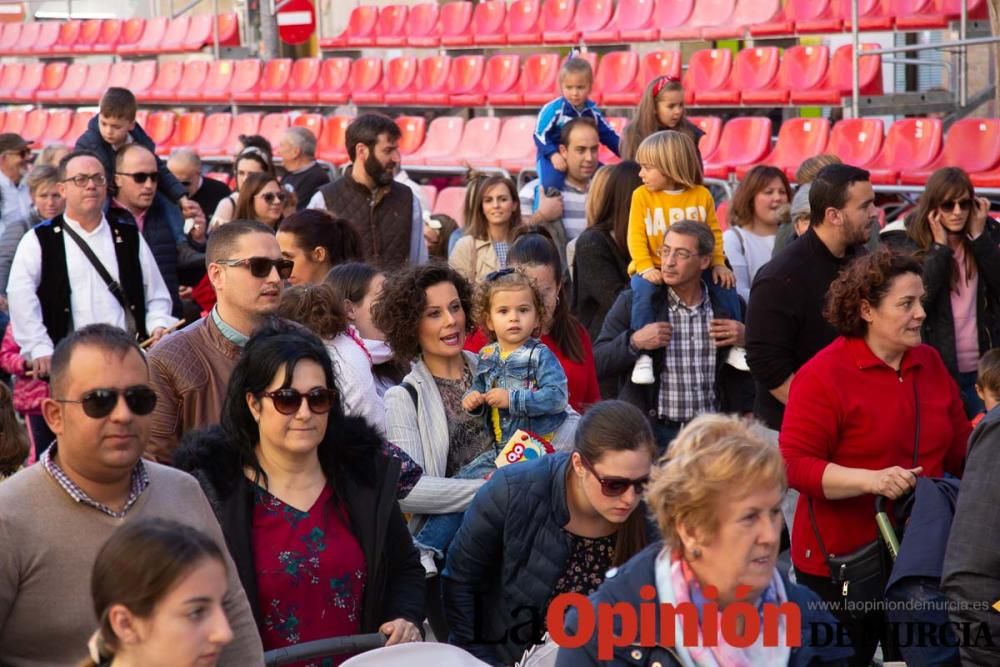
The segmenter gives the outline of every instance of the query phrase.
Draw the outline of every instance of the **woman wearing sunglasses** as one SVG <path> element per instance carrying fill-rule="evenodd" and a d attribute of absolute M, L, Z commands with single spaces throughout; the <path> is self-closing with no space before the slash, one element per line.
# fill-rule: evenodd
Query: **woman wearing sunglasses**
<path fill-rule="evenodd" d="M 284 216 L 286 201 L 291 194 L 281 187 L 277 178 L 268 173 L 249 174 L 241 188 L 235 211 L 235 219 L 257 220 L 276 230 Z"/>
<path fill-rule="evenodd" d="M 974 389 L 978 359 L 1000 339 L 1000 224 L 988 216 L 990 201 L 976 195 L 968 175 L 961 168 L 947 167 L 934 172 L 929 179 L 914 211 L 902 225 L 898 223 L 888 226 L 882 233 L 883 242 L 896 250 L 914 254 L 923 261 L 926 319 L 922 328 L 923 340 L 937 350 L 960 388 L 967 415 L 971 418 L 985 408 Z"/>
<path fill-rule="evenodd" d="M 231 378 L 219 426 L 188 435 L 175 457 L 175 465 L 198 478 L 217 515 L 254 614 L 266 651 L 329 637 L 382 632 L 391 644 L 421 640 L 419 626 L 424 616 L 424 573 L 396 501 L 400 460 L 383 456 L 381 436 L 361 419 L 344 416 L 328 351 L 318 337 L 302 329 L 266 327 L 250 338 Z M 347 656 L 337 656 L 331 665 Z"/>
<path fill-rule="evenodd" d="M 512 664 L 545 633 L 544 621 L 548 604 L 556 594 L 574 592 L 590 595 L 600 584 L 611 567 L 622 564 L 645 547 L 652 539 L 641 497 L 649 477 L 656 448 L 651 428 L 640 410 L 622 401 L 605 401 L 592 406 L 578 424 L 573 452 L 548 455 L 538 460 L 506 466 L 494 473 L 470 506 L 448 553 L 443 579 L 445 611 L 451 630 L 450 640 L 490 664 Z M 499 643 L 483 643 L 486 638 L 501 638 Z"/>

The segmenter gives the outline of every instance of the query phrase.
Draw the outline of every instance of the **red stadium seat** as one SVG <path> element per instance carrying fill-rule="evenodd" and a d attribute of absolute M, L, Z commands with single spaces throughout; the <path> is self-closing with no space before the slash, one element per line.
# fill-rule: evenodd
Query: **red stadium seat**
<path fill-rule="evenodd" d="M 277 146 L 284 132 L 290 125 L 290 121 L 288 115 L 282 111 L 275 113 L 269 113 L 262 117 L 258 133 L 268 139 L 272 146 Z"/>
<path fill-rule="evenodd" d="M 831 0 L 788 0 L 780 14 L 775 17 L 773 21 L 766 23 L 750 26 L 750 34 L 756 36 L 766 36 L 789 35 L 796 33 L 812 33 L 839 32 L 842 28 L 842 22 L 835 11 Z"/>
<path fill-rule="evenodd" d="M 843 162 L 861 168 L 867 168 L 875 160 L 882 148 L 884 135 L 883 120 L 870 118 L 843 119 L 834 125 L 827 147 L 827 152 L 840 157 Z"/>
<path fill-rule="evenodd" d="M 472 44 L 474 30 L 470 29 L 473 21 L 474 10 L 471 2 L 453 2 L 441 5 L 439 19 L 439 38 L 442 46 L 467 46 Z M 475 13 L 483 6 L 496 4 L 491 2 L 484 2 L 475 8 Z M 502 25 L 505 14 L 501 13 L 500 23 Z"/>
<path fill-rule="evenodd" d="M 507 11 L 507 43 L 512 44 L 525 44 L 530 45 L 542 43 L 541 26 L 541 9 L 539 0 L 515 0 L 509 7 Z"/>
<path fill-rule="evenodd" d="M 63 142 L 70 146 L 74 146 L 76 142 L 86 131 L 89 123 L 95 114 L 93 111 L 76 110 L 74 114 L 71 125 L 63 138 Z"/>
<path fill-rule="evenodd" d="M 781 106 L 788 103 L 792 91 L 806 91 L 818 88 L 826 75 L 829 63 L 829 51 L 827 46 L 799 45 L 786 49 L 783 54 L 777 78 L 773 87 L 764 90 L 748 91 L 742 94 L 742 103 L 747 104 Z"/>
<path fill-rule="evenodd" d="M 490 104 L 496 106 L 520 106 L 524 104 L 538 104 L 537 100 L 541 99 L 543 104 L 551 98 L 551 91 L 556 82 L 559 64 L 559 55 L 554 53 L 536 53 L 529 56 L 525 62 L 518 83 L 516 90 L 491 94 L 488 99 Z M 532 101 L 528 102 L 526 96 L 531 97 Z"/>
<path fill-rule="evenodd" d="M 159 46 L 159 53 L 177 53 L 185 51 L 185 39 L 190 30 L 191 23 L 191 19 L 190 15 L 181 15 L 170 20 L 164 34 Z"/>
<path fill-rule="evenodd" d="M 175 148 L 190 148 L 197 149 L 201 146 L 199 141 L 204 129 L 205 116 L 203 112 L 189 112 L 180 115 L 177 120 L 175 129 L 171 136 L 169 143 L 157 144 L 156 153 L 162 156 L 169 155 Z"/>
<path fill-rule="evenodd" d="M 463 118 L 455 116 L 440 116 L 431 121 L 428 127 L 425 141 L 418 150 L 409 156 L 404 162 L 405 164 L 424 165 L 426 159 L 434 159 L 455 155 L 462 138 L 465 122 Z"/>
<path fill-rule="evenodd" d="M 671 76 L 679 79 L 681 75 L 681 55 L 679 51 L 655 51 L 644 54 L 639 63 L 639 72 L 631 88 L 615 93 L 609 93 L 606 89 L 602 91 L 602 104 L 610 106 L 633 106 L 637 105 L 645 88 L 651 80 L 659 76 Z M 604 67 L 603 63 L 608 57 L 606 55 L 600 67 Z"/>
<path fill-rule="evenodd" d="M 54 52 L 54 48 L 59 36 L 61 27 L 61 23 L 47 21 L 41 23 L 38 37 L 32 48 L 32 54 L 37 56 L 52 55 Z"/>
<path fill-rule="evenodd" d="M 638 54 L 633 51 L 616 51 L 604 55 L 601 59 L 595 75 L 591 99 L 600 104 L 608 105 L 619 96 L 634 94 L 637 101 L 641 91 L 639 80 L 640 71 Z M 628 105 L 634 105 L 636 102 L 632 102 Z"/>
<path fill-rule="evenodd" d="M 495 155 L 497 165 L 513 173 L 517 173 L 526 168 L 533 168 L 536 161 L 536 148 L 533 137 L 536 120 L 534 116 L 527 115 L 506 118 L 502 128 Z"/>
<path fill-rule="evenodd" d="M 8 55 L 13 53 L 18 42 L 22 28 L 26 24 L 20 23 L 7 23 L 5 24 L 0 24 L 0 54 Z"/>
<path fill-rule="evenodd" d="M 477 4 L 473 10 L 471 36 L 465 35 L 450 38 L 443 26 L 441 42 L 443 46 L 456 45 L 469 45 L 474 40 L 476 44 L 489 45 L 501 45 L 507 43 L 507 33 L 506 29 L 507 9 L 506 2 L 498 1 L 488 1 Z M 444 17 L 444 10 L 442 10 L 442 20 Z"/>
<path fill-rule="evenodd" d="M 318 113 L 303 113 L 296 116 L 291 122 L 291 127 L 302 127 L 309 130 L 314 136 L 318 138 L 322 132 L 322 127 L 324 120 L 323 116 Z"/>
<path fill-rule="evenodd" d="M 155 145 L 164 145 L 170 142 L 175 130 L 177 123 L 177 115 L 172 111 L 154 111 L 149 113 L 148 117 L 142 125 L 144 129 Z"/>
<path fill-rule="evenodd" d="M 135 68 L 135 64 L 127 61 L 119 61 L 111 65 L 107 82 L 107 87 L 122 87 L 127 88 L 131 83 Z M 95 98 L 100 98 L 104 91 L 100 90 Z"/>
<path fill-rule="evenodd" d="M 58 36 L 50 51 L 56 54 L 65 54 L 72 53 L 80 34 L 83 22 L 79 20 L 68 20 L 60 24 Z"/>
<path fill-rule="evenodd" d="M 168 25 L 168 17 L 160 16 L 147 19 L 141 37 L 133 44 L 120 43 L 118 52 L 123 55 L 156 55 L 160 50 Z"/>
<path fill-rule="evenodd" d="M 464 205 L 466 194 L 466 188 L 453 186 L 444 188 L 438 194 L 434 206 L 433 213 L 447 215 L 456 221 L 460 227 L 464 227 Z"/>
<path fill-rule="evenodd" d="M 184 63 L 179 60 L 161 62 L 158 68 L 156 78 L 147 93 L 146 99 L 156 102 L 164 102 L 176 100 L 177 89 L 182 77 L 184 69 Z"/>
<path fill-rule="evenodd" d="M 213 25 L 215 16 L 208 14 L 198 14 L 190 16 L 190 22 L 188 30 L 182 39 L 180 49 L 185 52 L 194 52 L 199 51 L 207 44 L 212 44 L 213 40 Z"/>
<path fill-rule="evenodd" d="M 701 92 L 696 90 L 695 97 L 696 104 L 710 104 L 737 105 L 743 96 L 750 92 L 772 90 L 775 84 L 780 63 L 780 53 L 778 47 L 748 47 L 738 53 L 733 66 L 730 78 L 726 86 L 720 90 Z"/>
<path fill-rule="evenodd" d="M 264 65 L 258 92 L 256 98 L 260 103 L 278 103 L 287 101 L 287 94 L 293 61 L 289 58 L 280 58 L 267 61 Z"/>
<path fill-rule="evenodd" d="M 762 163 L 780 168 L 792 179 L 796 171 L 805 160 L 825 152 L 830 133 L 830 125 L 828 120 L 821 118 L 792 118 L 783 122 L 780 128 L 777 140 L 772 151 Z M 742 180 L 753 165 L 744 165 L 736 168 L 736 176 Z"/>
<path fill-rule="evenodd" d="M 234 70 L 229 89 L 232 99 L 245 102 L 256 100 L 260 88 L 262 66 L 260 60 L 253 58 L 238 59 L 234 64 Z"/>
<path fill-rule="evenodd" d="M 417 58 L 412 56 L 401 56 L 390 60 L 386 63 L 382 84 L 379 88 L 367 94 L 354 94 L 353 101 L 357 104 L 368 104 L 405 105 L 414 103 L 417 87 L 417 82 L 419 67 Z"/>
<path fill-rule="evenodd" d="M 655 41 L 659 39 L 660 27 L 666 21 L 670 27 L 682 26 L 690 18 L 695 0 L 682 0 L 672 3 L 672 9 L 666 17 L 658 6 L 666 3 L 662 0 L 619 0 L 615 16 L 606 28 L 588 36 L 588 43 L 621 43 Z"/>
<path fill-rule="evenodd" d="M 710 91 L 725 90 L 732 70 L 732 52 L 727 49 L 707 49 L 698 51 L 691 55 L 688 61 L 688 67 L 684 77 L 685 102 L 691 104 L 694 100 L 694 92 L 698 91 L 700 95 Z"/>
<path fill-rule="evenodd" d="M 415 98 L 415 102 L 422 105 L 443 105 L 447 104 L 450 83 L 451 61 L 450 56 L 429 56 L 421 61 L 418 75 L 417 94 Z"/>
<path fill-rule="evenodd" d="M 260 127 L 262 114 L 259 112 L 242 112 L 235 115 L 230 126 L 230 133 L 225 142 L 225 152 L 230 155 L 235 155 L 240 148 L 239 136 L 258 134 Z"/>
<path fill-rule="evenodd" d="M 401 155 L 406 156 L 415 152 L 422 145 L 425 138 L 426 130 L 426 119 L 421 116 L 398 116 L 395 121 L 401 132 L 401 136 L 398 146 Z"/>
<path fill-rule="evenodd" d="M 889 130 L 879 156 L 867 168 L 871 174 L 871 183 L 876 184 L 895 184 L 901 171 L 905 169 L 921 169 L 930 165 L 940 152 L 942 135 L 942 120 L 934 118 L 906 118 L 893 123 Z"/>
<path fill-rule="evenodd" d="M 148 109 L 139 108 L 136 113 L 135 121 L 137 125 L 144 127 L 146 125 L 150 112 Z"/>
<path fill-rule="evenodd" d="M 239 26 L 239 20 L 236 13 L 226 13 L 219 15 L 217 20 L 220 46 L 230 46 L 237 47 L 241 45 Z M 206 44 L 212 43 L 211 38 Z"/>
<path fill-rule="evenodd" d="M 736 39 L 744 37 L 749 26 L 770 22 L 781 12 L 781 0 L 737 0 L 733 14 L 726 25 L 707 27 L 701 29 L 701 38 L 707 40 Z"/>
<path fill-rule="evenodd" d="M 209 70 L 201 96 L 201 101 L 205 103 L 229 101 L 229 90 L 234 72 L 234 65 L 233 60 L 223 60 L 211 61 Z"/>
<path fill-rule="evenodd" d="M 95 62 L 90 65 L 86 78 L 76 94 L 76 99 L 85 103 L 97 101 L 106 89 L 110 87 L 109 80 L 112 69 L 120 67 L 129 70 L 123 80 L 127 82 L 131 77 L 132 63 L 123 61 L 113 65 L 109 62 Z"/>
<path fill-rule="evenodd" d="M 728 121 L 723 128 L 718 148 L 713 155 L 703 159 L 705 168 L 704 173 L 706 177 L 725 179 L 732 170 L 739 166 L 758 163 L 766 156 L 770 149 L 772 123 L 770 119 L 765 117 L 737 117 Z"/>
<path fill-rule="evenodd" d="M 339 35 L 321 40 L 320 44 L 321 48 L 343 48 L 349 46 L 348 42 L 352 39 L 356 41 L 350 46 L 363 45 L 370 45 L 374 43 L 374 35 L 375 25 L 378 18 L 378 11 L 376 6 L 362 5 L 352 9 L 347 26 Z"/>
<path fill-rule="evenodd" d="M 203 60 L 191 60 L 186 63 L 180 80 L 175 90 L 174 94 L 175 100 L 186 101 L 192 101 L 196 102 L 202 99 L 202 94 L 210 69 L 210 62 Z"/>
<path fill-rule="evenodd" d="M 67 64 L 64 62 L 50 62 L 44 65 L 40 82 L 30 99 L 37 99 L 38 94 L 44 91 L 50 91 L 54 93 L 58 96 L 64 82 L 66 76 Z"/>
<path fill-rule="evenodd" d="M 155 80 L 157 71 L 157 62 L 154 60 L 142 60 L 133 63 L 132 74 L 129 83 L 126 87 L 132 91 L 138 100 L 142 100 L 148 98 L 148 93 Z"/>
<path fill-rule="evenodd" d="M 337 105 L 346 103 L 350 97 L 352 61 L 348 58 L 332 58 L 321 60 L 316 98 L 319 104 Z"/>
<path fill-rule="evenodd" d="M 947 27 L 949 20 L 958 20 L 960 14 L 961 0 L 890 0 L 890 14 L 896 17 L 896 26 L 898 30 L 909 31 L 934 29 Z M 969 19 L 984 19 L 988 17 L 986 4 L 984 0 L 969 0 L 968 5 Z"/>
<path fill-rule="evenodd" d="M 27 110 L 23 108 L 11 109 L 7 110 L 4 126 L 4 132 L 10 133 L 21 134 L 25 126 L 27 114 Z"/>
<path fill-rule="evenodd" d="M 71 49 L 75 54 L 96 53 L 101 51 L 97 44 L 102 32 L 102 26 L 105 20 L 99 19 L 89 19 L 82 21 L 78 34 Z M 120 20 L 112 20 L 109 28 L 113 28 L 115 24 L 120 29 L 121 24 Z"/>
<path fill-rule="evenodd" d="M 409 22 L 407 38 L 407 44 L 412 47 L 425 48 L 438 46 L 440 39 L 440 27 L 439 22 L 440 12 L 439 5 L 435 2 L 427 2 L 412 6 L 409 13 Z"/>
<path fill-rule="evenodd" d="M 21 137 L 27 141 L 33 143 L 40 140 L 44 135 L 48 122 L 49 110 L 36 108 L 27 113 L 24 126 L 20 132 Z"/>
<path fill-rule="evenodd" d="M 23 72 L 17 85 L 13 92 L 12 98 L 17 101 L 24 102 L 30 102 L 34 100 L 35 94 L 42 82 L 43 75 L 45 71 L 45 64 L 37 62 L 25 64 Z"/>
<path fill-rule="evenodd" d="M 825 79 L 815 88 L 808 90 L 792 90 L 790 94 L 791 103 L 797 105 L 819 104 L 824 105 L 840 105 L 843 97 L 851 94 L 852 84 L 852 46 L 847 44 L 837 48 L 833 55 Z M 862 95 L 873 96 L 883 95 L 881 56 L 874 56 L 861 56 L 859 63 L 859 86 Z M 881 48 L 878 44 L 861 44 L 862 51 Z"/>
<path fill-rule="evenodd" d="M 705 133 L 700 139 L 698 148 L 703 160 L 712 156 L 718 147 L 723 127 L 723 122 L 721 118 L 713 116 L 705 116 L 693 117 L 687 119 L 700 129 Z"/>
<path fill-rule="evenodd" d="M 545 43 L 564 44 L 574 44 L 580 39 L 580 31 L 575 25 L 574 19 L 575 9 L 575 0 L 545 0 L 541 14 L 541 24 L 542 38 Z"/>
<path fill-rule="evenodd" d="M 933 162 L 920 169 L 903 169 L 899 179 L 901 184 L 923 184 L 932 173 L 942 167 L 959 167 L 970 174 L 988 172 L 1000 164 L 1000 120 L 983 118 L 965 118 L 952 125 L 945 138 L 942 152 Z"/>
<path fill-rule="evenodd" d="M 12 100 L 14 97 L 14 93 L 23 75 L 25 64 L 9 62 L 3 65 L 3 69 L 0 72 L 0 99 L 5 100 Z"/>
<path fill-rule="evenodd" d="M 495 152 L 500 133 L 501 119 L 496 117 L 476 117 L 469 120 L 465 125 L 460 142 L 455 151 L 447 154 L 425 156 L 423 164 L 429 166 L 461 165 L 467 162 L 474 166 L 484 166 L 484 161 L 489 161 L 492 153 Z"/>
<path fill-rule="evenodd" d="M 613 0 L 579 0 L 576 11 L 575 20 L 575 28 L 583 37 L 585 41 L 590 42 L 590 35 L 601 31 L 611 24 L 615 6 Z"/>
<path fill-rule="evenodd" d="M 357 95 L 364 95 L 380 89 L 382 77 L 382 62 L 379 58 L 364 57 L 354 61 L 351 68 L 348 87 L 351 92 L 351 99 L 355 100 Z M 322 89 L 319 100 L 323 101 Z"/>
<path fill-rule="evenodd" d="M 347 127 L 354 118 L 348 116 L 328 116 L 324 122 L 322 135 L 318 136 L 317 149 L 317 157 L 322 160 L 327 161 L 335 165 L 341 165 L 349 159 L 346 149 L 345 135 Z"/>
<path fill-rule="evenodd" d="M 17 40 L 13 48 L 14 55 L 21 55 L 28 56 L 33 55 L 33 48 L 39 37 L 41 29 L 41 22 L 27 22 L 22 24 Z"/>
<path fill-rule="evenodd" d="M 859 0 L 858 10 L 859 18 L 859 31 L 891 31 L 894 21 L 893 16 L 889 13 L 888 0 Z M 849 32 L 851 28 L 851 11 L 852 0 L 834 0 L 834 6 L 843 23 L 844 30 Z"/>
<path fill-rule="evenodd" d="M 480 106 L 487 102 L 492 105 L 498 104 L 493 100 L 511 94 L 518 95 L 518 85 L 520 74 L 520 57 L 516 54 L 506 54 L 502 53 L 491 57 L 486 63 L 479 90 L 460 95 L 452 95 L 449 102 L 453 105 Z"/>
<path fill-rule="evenodd" d="M 86 46 L 82 34 L 75 52 L 80 53 L 100 54 L 115 53 L 122 38 L 126 22 L 119 19 L 103 19 L 100 23 L 98 34 L 89 48 L 80 48 Z M 137 26 L 141 26 L 142 19 L 129 19 Z M 140 33 L 133 32 L 135 40 Z"/>
<path fill-rule="evenodd" d="M 47 87 L 44 81 L 37 93 L 36 97 L 38 101 L 48 103 L 57 102 L 77 102 L 81 100 L 80 91 L 89 76 L 89 66 L 83 62 L 75 62 L 67 67 L 60 85 L 52 87 Z"/>
<path fill-rule="evenodd" d="M 399 46 L 406 46 L 407 37 L 406 33 L 408 14 L 408 7 L 404 5 L 384 5 L 379 13 L 375 29 L 375 44 L 380 47 Z"/>
<path fill-rule="evenodd" d="M 600 164 L 608 165 L 620 163 L 620 158 L 614 154 L 611 150 L 602 144 L 599 149 L 598 157 Z M 618 134 L 620 136 L 624 128 L 628 123 L 628 118 L 617 116 L 606 117 L 607 121 Z"/>
<path fill-rule="evenodd" d="M 673 18 L 669 19 L 669 24 L 661 25 L 660 40 L 699 40 L 703 30 L 720 28 L 732 25 L 736 7 L 736 0 L 696 0 L 690 16 L 686 21 L 679 23 Z M 684 1 L 677 15 L 682 14 L 688 3 Z"/>
<path fill-rule="evenodd" d="M 485 100 L 482 84 L 485 67 L 484 55 L 463 55 L 453 59 L 449 74 L 448 95 L 443 101 L 437 101 L 434 103 L 447 104 L 455 106 L 482 105 Z"/>
<path fill-rule="evenodd" d="M 291 103 L 308 104 L 316 104 L 320 71 L 320 60 L 316 58 L 299 58 L 293 62 L 289 78 L 288 88 L 284 100 Z M 349 72 L 349 62 L 344 70 L 345 81 Z"/>
<path fill-rule="evenodd" d="M 433 211 L 438 192 L 437 186 L 431 185 L 421 185 L 420 187 L 423 192 L 423 196 L 428 205 L 427 210 Z"/>
<path fill-rule="evenodd" d="M 43 146 L 60 142 L 64 139 L 72 123 L 74 111 L 70 109 L 53 109 L 48 111 L 48 120 L 43 135 L 36 140 Z"/>
<path fill-rule="evenodd" d="M 196 148 L 201 156 L 220 156 L 227 153 L 227 147 L 226 142 L 232 127 L 232 114 L 228 112 L 221 112 L 208 115 L 205 119 L 203 129 Z"/>
<path fill-rule="evenodd" d="M 126 53 L 131 49 L 135 49 L 144 32 L 146 22 L 144 18 L 133 17 L 124 21 L 121 25 L 117 41 L 115 45 L 115 51 L 119 53 Z"/>

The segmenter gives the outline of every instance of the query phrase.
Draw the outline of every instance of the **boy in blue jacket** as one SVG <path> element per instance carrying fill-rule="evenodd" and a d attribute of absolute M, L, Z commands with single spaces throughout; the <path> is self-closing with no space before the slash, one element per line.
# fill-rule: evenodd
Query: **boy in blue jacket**
<path fill-rule="evenodd" d="M 562 95 L 543 106 L 538 115 L 534 137 L 537 150 L 537 169 L 542 192 L 547 192 L 551 188 L 563 191 L 567 164 L 558 149 L 562 127 L 574 118 L 585 117 L 592 118 L 597 126 L 600 142 L 619 156 L 619 136 L 606 120 L 593 101 L 589 99 L 593 83 L 593 72 L 588 60 L 571 55 L 559 71 L 559 83 Z"/>

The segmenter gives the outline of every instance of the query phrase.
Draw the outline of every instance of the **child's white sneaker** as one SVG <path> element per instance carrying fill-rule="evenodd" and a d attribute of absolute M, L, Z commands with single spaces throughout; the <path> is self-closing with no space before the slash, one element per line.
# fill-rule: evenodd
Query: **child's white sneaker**
<path fill-rule="evenodd" d="M 631 380 L 634 384 L 645 385 L 654 384 L 655 380 L 653 370 L 653 362 L 651 357 L 646 354 L 641 354 L 636 361 L 631 376 Z"/>
<path fill-rule="evenodd" d="M 420 561 L 425 570 L 425 578 L 430 578 L 438 574 L 438 569 L 435 560 L 434 552 L 429 550 L 420 550 Z"/>

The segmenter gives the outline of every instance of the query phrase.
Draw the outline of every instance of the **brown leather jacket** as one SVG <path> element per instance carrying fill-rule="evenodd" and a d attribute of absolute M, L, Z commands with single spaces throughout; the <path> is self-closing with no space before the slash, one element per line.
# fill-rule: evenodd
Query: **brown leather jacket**
<path fill-rule="evenodd" d="M 148 358 L 152 386 L 157 395 L 157 405 L 154 411 L 151 437 L 145 455 L 159 462 L 170 464 L 173 453 L 185 432 L 218 423 L 230 377 L 242 350 L 223 336 L 210 314 L 169 336 L 151 349 Z"/>

